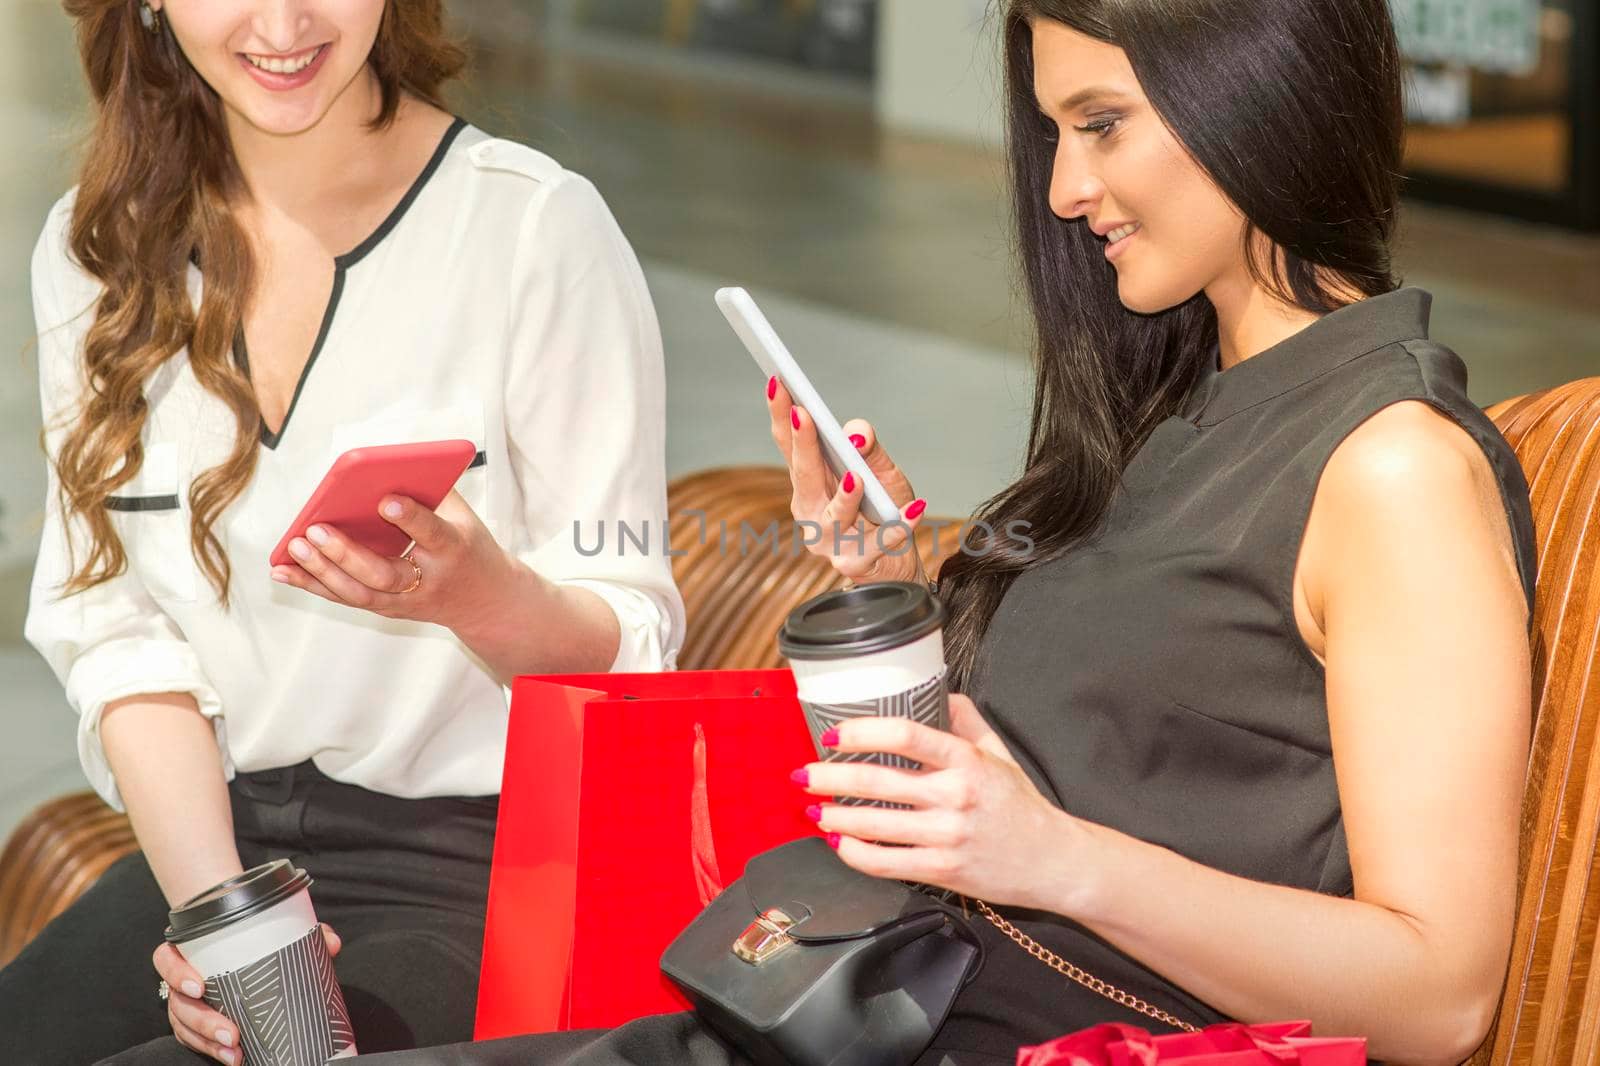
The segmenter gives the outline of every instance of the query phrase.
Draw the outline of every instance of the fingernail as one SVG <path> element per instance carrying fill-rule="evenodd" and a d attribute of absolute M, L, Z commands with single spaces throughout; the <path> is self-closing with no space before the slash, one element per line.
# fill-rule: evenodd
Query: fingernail
<path fill-rule="evenodd" d="M 311 555 L 311 548 L 302 540 L 297 538 L 291 541 L 289 548 L 291 554 L 300 559 L 309 559 Z"/>
<path fill-rule="evenodd" d="M 286 574 L 275 569 L 271 574 L 272 580 L 279 583 L 289 583 L 289 580 Z"/>
<path fill-rule="evenodd" d="M 810 820 L 814 822 L 819 822 L 822 815 L 820 805 L 810 805 L 805 808 L 805 816 Z"/>
<path fill-rule="evenodd" d="M 307 539 L 320 546 L 326 542 L 328 538 L 326 531 L 321 526 L 312 526 L 307 531 Z"/>
<path fill-rule="evenodd" d="M 905 516 L 908 520 L 913 520 L 919 517 L 924 511 L 926 507 L 926 501 L 923 499 L 916 500 L 906 509 Z"/>
<path fill-rule="evenodd" d="M 203 993 L 203 988 L 197 983 L 191 980 L 186 980 L 181 983 L 181 989 L 185 995 L 191 998 L 200 998 Z"/>
<path fill-rule="evenodd" d="M 842 489 L 847 494 L 853 492 L 855 484 L 853 473 L 847 472 L 842 481 Z"/>
<path fill-rule="evenodd" d="M 220 1053 L 224 1060 L 231 1065 L 238 1061 L 238 1052 L 225 1049 Z"/>
<path fill-rule="evenodd" d="M 807 787 L 809 784 L 809 773 L 807 769 L 803 767 L 792 772 L 790 776 L 791 781 L 796 785 L 802 787 Z"/>
<path fill-rule="evenodd" d="M 383 506 L 383 514 L 391 518 L 399 518 L 402 508 L 398 502 L 391 502 Z"/>
<path fill-rule="evenodd" d="M 767 398 L 770 400 L 775 397 L 778 381 L 777 376 L 771 376 L 767 384 L 766 391 Z"/>
<path fill-rule="evenodd" d="M 793 428 L 797 430 L 800 429 L 801 424 L 798 409 L 792 407 L 791 412 L 791 420 Z"/>
<path fill-rule="evenodd" d="M 832 748 L 837 746 L 839 741 L 839 734 L 836 727 L 829 727 L 820 735 L 819 742 L 823 747 Z"/>
<path fill-rule="evenodd" d="M 858 450 L 864 448 L 866 444 L 866 438 L 860 434 L 851 434 L 849 438 L 851 442 Z"/>
<path fill-rule="evenodd" d="M 217 1042 L 225 1047 L 231 1047 L 233 1042 L 233 1036 L 227 1029 L 218 1029 L 215 1035 Z"/>
<path fill-rule="evenodd" d="M 841 835 L 837 833 L 828 833 L 826 836 L 826 841 L 831 848 L 836 849 L 840 846 Z"/>

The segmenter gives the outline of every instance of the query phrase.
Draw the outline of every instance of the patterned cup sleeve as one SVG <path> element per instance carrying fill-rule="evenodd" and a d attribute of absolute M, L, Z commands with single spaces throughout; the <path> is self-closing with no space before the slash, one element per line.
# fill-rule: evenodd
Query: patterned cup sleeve
<path fill-rule="evenodd" d="M 322 1066 L 329 1058 L 353 1048 L 354 1038 L 348 1013 L 320 925 L 298 940 L 249 965 L 214 976 L 205 983 L 204 1000 L 238 1025 L 241 1047 L 250 1066 Z"/>
<path fill-rule="evenodd" d="M 801 702 L 818 756 L 826 761 L 863 762 L 903 769 L 920 769 L 922 764 L 902 756 L 880 753 L 843 753 L 821 748 L 820 737 L 824 731 L 852 718 L 873 717 L 896 717 L 907 718 L 941 730 L 949 730 L 948 698 L 945 687 L 945 670 L 936 676 L 910 689 L 873 699 L 843 703 Z M 840 796 L 835 801 L 842 805 L 900 808 L 905 806 Z"/>

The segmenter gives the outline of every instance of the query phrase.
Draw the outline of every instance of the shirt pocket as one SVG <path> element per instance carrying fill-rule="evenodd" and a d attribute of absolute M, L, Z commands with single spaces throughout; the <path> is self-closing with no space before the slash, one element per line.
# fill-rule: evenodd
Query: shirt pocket
<path fill-rule="evenodd" d="M 333 432 L 332 441 L 335 457 L 352 448 L 461 439 L 472 441 L 475 449 L 474 459 L 455 484 L 454 489 L 481 520 L 491 528 L 489 480 L 490 472 L 486 452 L 483 412 L 480 405 L 464 402 L 426 406 L 404 411 L 386 412 L 371 418 L 341 426 Z"/>
<path fill-rule="evenodd" d="M 198 571 L 191 548 L 189 511 L 179 470 L 177 443 L 159 442 L 146 445 L 143 463 L 137 475 L 104 501 L 127 554 L 129 568 L 157 601 L 194 601 Z"/>

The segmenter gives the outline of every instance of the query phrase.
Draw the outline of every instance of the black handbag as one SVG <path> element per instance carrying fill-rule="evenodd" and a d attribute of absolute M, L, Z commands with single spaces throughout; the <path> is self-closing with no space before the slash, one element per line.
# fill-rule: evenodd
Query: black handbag
<path fill-rule="evenodd" d="M 911 1063 L 931 1042 L 958 993 L 982 965 L 982 945 L 961 911 L 903 883 L 866 876 L 846 866 L 821 838 L 803 838 L 759 855 L 748 862 L 744 876 L 721 893 L 669 946 L 661 959 L 661 971 L 685 993 L 703 1021 L 759 1066 L 892 1066 Z"/>

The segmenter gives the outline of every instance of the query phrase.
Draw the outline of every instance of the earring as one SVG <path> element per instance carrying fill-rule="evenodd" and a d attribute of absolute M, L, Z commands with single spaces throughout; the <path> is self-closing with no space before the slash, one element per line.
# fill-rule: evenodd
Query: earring
<path fill-rule="evenodd" d="M 141 0 L 139 8 L 139 16 L 141 23 L 146 30 L 153 34 L 160 32 L 160 13 L 151 7 L 148 0 Z"/>

